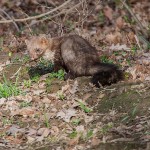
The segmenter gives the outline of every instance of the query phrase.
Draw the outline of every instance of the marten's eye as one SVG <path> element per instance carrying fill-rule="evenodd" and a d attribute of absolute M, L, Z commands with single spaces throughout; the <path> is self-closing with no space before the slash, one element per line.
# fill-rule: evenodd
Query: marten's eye
<path fill-rule="evenodd" d="M 34 50 L 37 52 L 38 54 L 41 50 L 38 48 Z"/>

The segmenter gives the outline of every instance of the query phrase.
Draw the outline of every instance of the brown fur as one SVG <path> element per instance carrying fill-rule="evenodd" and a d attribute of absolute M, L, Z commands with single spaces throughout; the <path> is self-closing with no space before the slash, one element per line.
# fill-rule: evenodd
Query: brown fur
<path fill-rule="evenodd" d="M 81 37 L 77 35 L 71 35 L 67 36 L 58 38 L 48 38 L 45 36 L 33 37 L 29 40 L 26 41 L 27 47 L 28 51 L 29 49 L 29 54 L 32 60 L 38 59 L 42 56 L 46 59 L 50 60 L 55 63 L 54 64 L 55 71 L 56 71 L 62 67 L 67 71 L 66 79 L 70 78 L 73 79 L 76 77 L 81 76 L 93 76 L 92 82 L 98 87 L 100 82 L 102 85 L 114 83 L 121 79 L 122 77 L 122 73 L 118 68 L 117 66 L 113 64 L 101 63 L 99 59 L 98 54 L 96 49 L 90 45 L 90 43 Z"/>

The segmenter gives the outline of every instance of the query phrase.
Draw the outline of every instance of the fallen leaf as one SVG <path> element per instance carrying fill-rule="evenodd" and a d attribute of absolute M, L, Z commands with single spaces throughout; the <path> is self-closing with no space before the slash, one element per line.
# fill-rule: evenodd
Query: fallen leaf
<path fill-rule="evenodd" d="M 40 136 L 46 137 L 50 134 L 50 130 L 47 128 L 41 128 L 37 131 L 37 135 Z"/>
<path fill-rule="evenodd" d="M 6 131 L 7 135 L 17 136 L 15 135 L 19 132 L 25 132 L 25 130 L 24 129 L 20 129 L 20 127 L 16 125 L 13 125 Z"/>
<path fill-rule="evenodd" d="M 78 136 L 68 141 L 68 145 L 71 146 L 77 145 L 79 142 L 79 140 L 80 136 Z"/>
<path fill-rule="evenodd" d="M 79 133 L 81 133 L 85 131 L 85 129 L 83 125 L 78 126 L 76 127 L 76 131 Z"/>
<path fill-rule="evenodd" d="M 54 136 L 55 134 L 55 136 L 59 134 L 59 130 L 57 126 L 52 126 L 50 130 L 52 136 L 53 135 Z"/>
<path fill-rule="evenodd" d="M 75 109 L 69 109 L 67 110 L 63 110 L 57 113 L 57 117 L 59 117 L 65 121 L 66 122 L 70 122 L 71 117 L 75 116 L 76 114 L 76 113 Z"/>
<path fill-rule="evenodd" d="M 113 17 L 112 18 L 113 12 L 113 10 L 108 6 L 106 6 L 103 10 L 105 16 L 111 21 Z"/>
<path fill-rule="evenodd" d="M 33 94 L 35 95 L 39 95 L 45 92 L 45 89 L 40 89 L 38 90 L 33 90 Z"/>
<path fill-rule="evenodd" d="M 121 33 L 119 32 L 114 32 L 116 33 L 111 33 L 106 35 L 106 41 L 110 43 L 110 44 L 114 44 L 121 43 L 122 37 Z"/>
<path fill-rule="evenodd" d="M 118 17 L 116 20 L 116 26 L 120 29 L 122 29 L 124 25 L 124 19 L 123 21 L 122 17 Z"/>
<path fill-rule="evenodd" d="M 37 130 L 31 128 L 30 127 L 26 133 L 27 134 L 29 135 L 27 136 L 36 135 L 37 131 Z"/>
<path fill-rule="evenodd" d="M 20 144 L 24 141 L 21 139 L 17 138 L 13 136 L 10 136 L 6 137 L 7 141 L 8 139 L 10 143 L 15 144 Z"/>
<path fill-rule="evenodd" d="M 0 105 L 2 105 L 6 102 L 6 98 L 0 98 Z"/>
<path fill-rule="evenodd" d="M 25 107 L 27 108 L 18 109 L 14 111 L 11 112 L 12 117 L 13 116 L 17 115 L 21 115 L 25 117 L 29 117 L 27 116 L 32 117 L 36 114 L 34 109 L 31 107 Z"/>
<path fill-rule="evenodd" d="M 95 137 L 93 137 L 91 141 L 91 145 L 94 146 L 96 146 L 100 144 L 101 140 Z"/>
<path fill-rule="evenodd" d="M 35 138 L 30 136 L 27 136 L 27 142 L 29 143 L 33 143 L 35 140 Z"/>
<path fill-rule="evenodd" d="M 131 51 L 132 50 L 128 47 L 126 46 L 128 45 L 122 44 L 124 45 L 120 45 L 119 43 L 116 45 L 112 44 L 110 47 L 110 50 L 118 51 L 123 50 L 127 51 Z"/>

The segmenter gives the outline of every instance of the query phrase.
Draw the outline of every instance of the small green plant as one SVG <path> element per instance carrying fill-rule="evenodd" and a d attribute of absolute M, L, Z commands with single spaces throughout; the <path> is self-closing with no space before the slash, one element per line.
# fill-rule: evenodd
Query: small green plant
<path fill-rule="evenodd" d="M 29 88 L 31 87 L 31 83 L 32 83 L 30 79 L 28 80 L 23 80 L 23 83 L 24 87 Z"/>
<path fill-rule="evenodd" d="M 10 57 L 12 57 L 12 52 L 9 52 L 8 55 Z"/>
<path fill-rule="evenodd" d="M 2 132 L 1 134 L 0 132 L 0 136 L 1 138 L 5 136 L 6 136 L 6 132 Z"/>
<path fill-rule="evenodd" d="M 15 63 L 20 62 L 20 60 L 19 56 L 15 56 L 17 57 L 13 58 L 12 62 Z"/>
<path fill-rule="evenodd" d="M 79 125 L 81 121 L 80 119 L 73 119 L 72 122 L 73 125 Z"/>
<path fill-rule="evenodd" d="M 116 57 L 117 55 L 118 57 L 119 53 L 118 51 L 114 51 L 113 53 Z"/>
<path fill-rule="evenodd" d="M 93 134 L 93 130 L 89 130 L 86 135 L 86 139 L 88 140 L 89 139 L 93 136 L 94 132 Z"/>
<path fill-rule="evenodd" d="M 9 119 L 5 117 L 4 116 L 1 120 L 3 124 L 4 125 L 8 125 L 12 124 L 13 120 L 14 119 Z"/>
<path fill-rule="evenodd" d="M 113 63 L 113 61 L 107 58 L 108 57 L 104 55 L 103 54 L 100 58 L 103 63 Z"/>
<path fill-rule="evenodd" d="M 132 117 L 136 117 L 135 116 L 137 112 L 137 105 L 135 105 L 131 113 Z"/>
<path fill-rule="evenodd" d="M 61 80 L 64 80 L 65 71 L 61 69 L 62 70 L 57 71 L 59 72 L 54 72 L 50 73 L 49 77 L 52 78 L 57 78 Z"/>
<path fill-rule="evenodd" d="M 40 58 L 40 60 L 38 64 L 39 67 L 47 67 L 52 68 L 54 64 L 53 63 L 42 58 Z"/>
<path fill-rule="evenodd" d="M 16 82 L 14 84 L 6 80 L 5 76 L 3 75 L 4 80 L 3 83 L 0 83 L 0 98 L 5 97 L 3 98 L 7 98 L 11 96 L 16 96 L 22 93 L 22 92 L 17 86 L 17 82 L 18 78 L 16 78 Z"/>
<path fill-rule="evenodd" d="M 111 122 L 103 126 L 100 130 L 101 133 L 103 134 L 107 134 L 108 131 L 113 127 L 113 123 Z"/>
<path fill-rule="evenodd" d="M 126 116 L 125 115 L 121 121 L 122 122 L 128 123 L 126 122 L 128 122 L 130 117 L 127 115 Z"/>
<path fill-rule="evenodd" d="M 148 135 L 150 135 L 150 132 L 148 131 L 147 131 L 143 134 Z"/>
<path fill-rule="evenodd" d="M 20 108 L 31 106 L 31 103 L 29 102 L 24 101 L 20 103 Z"/>
<path fill-rule="evenodd" d="M 23 63 L 25 63 L 29 61 L 30 59 L 31 58 L 27 55 L 25 55 L 22 60 Z"/>
<path fill-rule="evenodd" d="M 101 24 L 103 24 L 105 19 L 105 16 L 103 12 L 101 10 L 98 15 L 98 19 Z"/>
<path fill-rule="evenodd" d="M 23 127 L 24 127 L 24 123 L 20 120 L 17 120 L 17 122 L 15 122 L 18 126 Z"/>
<path fill-rule="evenodd" d="M 137 104 L 134 103 L 133 105 L 133 109 L 126 115 L 122 118 L 121 122 L 127 123 L 133 120 L 133 118 L 135 118 L 138 110 L 137 109 Z"/>
<path fill-rule="evenodd" d="M 129 79 L 130 75 L 130 73 L 126 72 L 124 74 L 125 79 Z"/>
<path fill-rule="evenodd" d="M 150 43 L 147 44 L 147 49 L 150 50 Z"/>
<path fill-rule="evenodd" d="M 73 139 L 76 137 L 77 137 L 78 134 L 77 131 L 73 130 L 75 131 L 72 131 L 69 135 L 70 138 Z"/>
<path fill-rule="evenodd" d="M 126 60 L 129 66 L 131 66 L 131 61 L 128 57 Z"/>
<path fill-rule="evenodd" d="M 44 112 L 44 123 L 47 128 L 50 128 L 50 125 L 49 120 L 46 114 Z"/>
<path fill-rule="evenodd" d="M 4 41 L 2 37 L 0 37 L 0 52 L 2 49 L 3 45 L 3 41 Z"/>
<path fill-rule="evenodd" d="M 128 23 L 134 25 L 136 23 L 134 19 L 127 17 L 129 16 L 124 16 L 123 18 L 127 24 Z"/>
<path fill-rule="evenodd" d="M 52 78 L 46 78 L 46 81 L 45 82 L 48 87 L 50 87 L 52 83 Z"/>
<path fill-rule="evenodd" d="M 32 81 L 37 83 L 39 81 L 40 77 L 38 74 L 36 75 L 35 76 L 31 78 L 31 82 Z"/>
<path fill-rule="evenodd" d="M 74 28 L 73 22 L 71 20 L 67 20 L 66 23 L 66 25 L 69 29 L 69 31 L 72 31 Z"/>
<path fill-rule="evenodd" d="M 64 100 L 65 98 L 64 94 L 61 92 L 59 91 L 58 90 L 57 95 L 60 100 Z"/>
<path fill-rule="evenodd" d="M 47 138 L 49 142 L 54 143 L 56 143 L 57 142 L 59 137 L 55 136 L 51 135 L 53 136 L 50 136 Z"/>
<path fill-rule="evenodd" d="M 90 113 L 92 110 L 92 109 L 86 106 L 82 101 L 78 101 L 79 103 L 80 108 L 86 113 Z"/>
<path fill-rule="evenodd" d="M 131 49 L 133 53 L 134 54 L 135 54 L 138 48 L 136 45 L 133 45 L 131 48 Z"/>

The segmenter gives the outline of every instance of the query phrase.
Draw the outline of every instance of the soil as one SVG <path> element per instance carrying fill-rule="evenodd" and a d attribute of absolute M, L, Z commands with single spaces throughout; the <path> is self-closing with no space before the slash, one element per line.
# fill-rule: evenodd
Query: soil
<path fill-rule="evenodd" d="M 123 149 L 143 149 L 148 150 L 149 144 L 149 138 L 145 135 L 150 132 L 149 128 L 150 110 L 150 84 L 147 82 L 131 82 L 123 81 L 119 83 L 104 87 L 98 88 L 94 87 L 90 83 L 91 77 L 80 77 L 74 80 L 66 81 L 56 79 L 52 79 L 49 85 L 48 82 L 45 86 L 46 91 L 38 95 L 32 93 L 36 89 L 37 83 L 33 83 L 32 88 L 27 90 L 30 95 L 34 97 L 31 102 L 33 107 L 39 105 L 40 105 L 38 115 L 42 115 L 42 111 L 45 111 L 46 114 L 51 114 L 51 109 L 41 108 L 42 104 L 45 107 L 43 102 L 40 102 L 41 97 L 48 97 L 50 101 L 49 104 L 59 111 L 65 107 L 69 107 L 71 106 L 68 101 L 72 98 L 73 99 L 70 103 L 74 103 L 74 101 L 81 100 L 90 108 L 94 111 L 85 113 L 81 109 L 82 113 L 77 115 L 81 120 L 80 126 L 82 125 L 87 129 L 83 132 L 87 132 L 89 130 L 97 130 L 94 136 L 88 139 L 82 138 L 78 142 L 78 146 L 84 146 L 88 149 L 104 149 L 109 150 L 114 149 L 114 150 L 122 148 Z M 35 149 L 35 148 L 39 150 L 64 148 L 73 147 L 73 146 L 68 139 L 66 142 L 65 138 L 51 142 L 50 141 L 51 136 L 45 139 L 42 143 L 42 145 L 37 142 L 33 142 L 32 144 L 26 144 L 27 140 L 23 141 L 18 146 L 18 150 L 19 148 L 26 149 L 27 146 L 29 149 Z M 28 70 L 29 66 L 21 65 L 21 62 L 16 62 L 13 64 L 12 62 L 21 56 L 21 54 L 14 54 L 11 61 L 9 65 L 4 67 L 3 73 L 8 79 L 14 75 L 18 70 L 21 66 L 21 69 L 19 75 L 19 82 L 29 79 Z M 32 121 L 32 117 L 24 118 L 21 114 L 13 115 L 13 120 L 12 125 L 21 121 L 20 128 L 26 128 L 26 132 L 30 131 L 30 128 L 39 129 L 39 127 L 43 127 L 44 123 L 42 120 L 38 126 L 34 117 Z M 70 91 L 72 90 L 72 94 L 68 93 L 65 96 L 64 100 L 58 100 L 60 99 L 52 96 L 52 95 L 62 90 L 66 85 L 70 86 Z M 49 120 L 52 127 L 53 126 L 62 126 L 59 128 L 67 128 L 67 124 L 59 118 L 54 117 Z M 2 59 L 10 60 L 6 53 L 0 56 L 0 60 L 5 61 Z M 91 121 L 87 121 L 82 117 L 83 113 L 86 117 L 92 116 Z M 11 111 L 5 111 L 5 115 L 11 115 Z M 41 76 L 42 78 L 48 78 L 48 74 Z M 71 87 L 76 87 L 78 90 L 73 91 Z M 38 87 L 40 84 L 41 79 L 38 80 Z M 79 105 L 73 107 L 78 110 Z M 97 144 L 93 144 L 98 138 Z M 4 78 L 1 74 L 1 80 Z M 107 141 L 105 145 L 102 142 Z M 14 144 L 11 148 L 16 147 Z M 75 82 L 79 84 L 76 86 Z M 58 134 L 61 134 L 60 130 Z M 4 138 L 8 138 L 6 135 Z M 10 146 L 8 143 L 8 149 Z M 14 82 L 13 78 L 11 81 Z M 44 80 L 46 83 L 46 79 Z"/>

